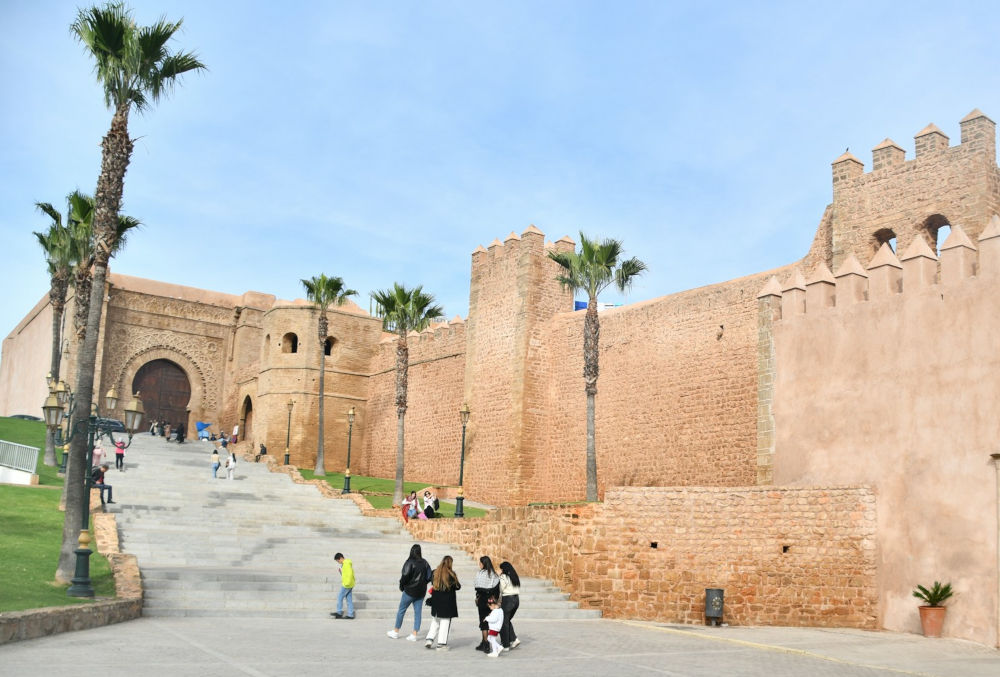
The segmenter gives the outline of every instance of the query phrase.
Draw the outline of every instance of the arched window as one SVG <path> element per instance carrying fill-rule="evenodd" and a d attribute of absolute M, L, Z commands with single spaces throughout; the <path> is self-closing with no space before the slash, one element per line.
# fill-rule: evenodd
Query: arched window
<path fill-rule="evenodd" d="M 896 234 L 892 229 L 884 228 L 875 232 L 873 236 L 874 244 L 874 251 L 876 252 L 880 249 L 882 245 L 888 243 L 894 253 L 897 251 L 896 246 Z"/>
<path fill-rule="evenodd" d="M 333 346 L 336 340 L 332 337 L 327 337 L 324 343 L 324 353 L 326 356 L 330 356 L 332 351 Z"/>
<path fill-rule="evenodd" d="M 298 338 L 296 334 L 291 332 L 285 334 L 282 340 L 282 353 L 297 353 L 298 347 Z"/>
<path fill-rule="evenodd" d="M 950 234 L 951 228 L 949 220 L 941 214 L 935 214 L 926 219 L 922 227 L 928 243 L 934 251 L 936 255 L 940 255 L 940 247 Z"/>

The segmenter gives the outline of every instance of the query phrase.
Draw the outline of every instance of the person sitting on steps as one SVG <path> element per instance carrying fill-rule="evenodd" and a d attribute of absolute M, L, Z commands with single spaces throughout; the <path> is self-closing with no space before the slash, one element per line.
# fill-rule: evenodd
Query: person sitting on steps
<path fill-rule="evenodd" d="M 105 473 L 109 468 L 109 464 L 103 464 L 100 466 L 94 467 L 91 472 L 92 488 L 98 488 L 100 492 L 102 506 L 105 505 L 104 491 L 107 490 L 107 499 L 106 503 L 112 504 L 116 503 L 112 499 L 112 486 L 104 483 Z"/>

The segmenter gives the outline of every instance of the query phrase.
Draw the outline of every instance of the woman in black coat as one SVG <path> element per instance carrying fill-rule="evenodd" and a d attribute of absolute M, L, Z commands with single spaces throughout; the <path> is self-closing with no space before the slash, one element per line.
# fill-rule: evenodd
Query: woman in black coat
<path fill-rule="evenodd" d="M 479 616 L 479 627 L 482 632 L 482 642 L 477 646 L 477 650 L 486 652 L 490 651 L 487 635 L 488 628 L 485 619 L 491 610 L 488 604 L 489 598 L 499 599 L 499 590 L 500 580 L 489 556 L 481 556 L 480 561 L 480 569 L 475 576 L 474 583 L 477 608 Z"/>
<path fill-rule="evenodd" d="M 438 568 L 434 571 L 432 581 L 432 590 L 427 602 L 432 612 L 432 622 L 428 633 L 426 637 L 425 648 L 432 649 L 436 638 L 437 642 L 437 650 L 448 651 L 448 638 L 452 619 L 458 617 L 456 592 L 461 589 L 461 585 L 453 569 L 453 558 L 445 555 Z"/>

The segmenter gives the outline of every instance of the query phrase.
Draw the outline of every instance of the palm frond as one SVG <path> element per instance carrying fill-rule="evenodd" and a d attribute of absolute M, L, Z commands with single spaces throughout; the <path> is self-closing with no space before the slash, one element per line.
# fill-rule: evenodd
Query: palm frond
<path fill-rule="evenodd" d="M 36 202 L 35 205 L 37 209 L 51 218 L 54 223 L 61 226 L 62 224 L 62 215 L 50 203 Z"/>

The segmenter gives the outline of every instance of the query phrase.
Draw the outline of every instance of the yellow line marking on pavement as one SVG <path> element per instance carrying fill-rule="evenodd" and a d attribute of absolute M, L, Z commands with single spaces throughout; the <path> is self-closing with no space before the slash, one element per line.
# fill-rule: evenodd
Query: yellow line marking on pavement
<path fill-rule="evenodd" d="M 885 666 L 854 662 L 805 650 L 755 642 L 733 638 L 708 636 L 702 633 L 624 620 L 618 620 L 621 624 L 655 630 L 661 632 L 711 641 L 726 643 L 762 650 L 797 655 L 860 668 L 888 671 L 894 673 L 919 677 L 938 677 L 932 674 Z"/>

